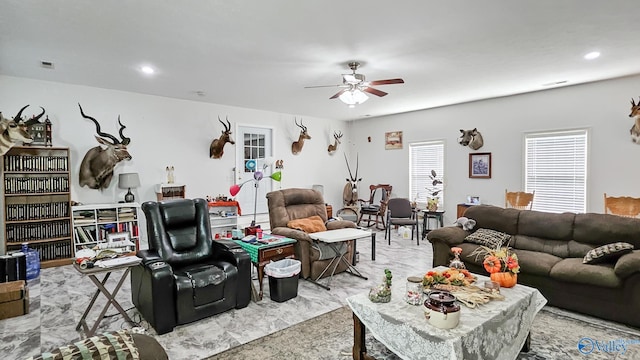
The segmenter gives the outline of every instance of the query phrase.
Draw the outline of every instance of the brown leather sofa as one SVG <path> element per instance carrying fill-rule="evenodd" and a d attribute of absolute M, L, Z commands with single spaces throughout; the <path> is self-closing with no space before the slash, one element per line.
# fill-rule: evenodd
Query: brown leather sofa
<path fill-rule="evenodd" d="M 640 328 L 640 220 L 612 215 L 591 213 L 581 214 L 565 213 L 559 214 L 525 210 L 508 209 L 485 205 L 477 205 L 467 209 L 463 216 L 477 221 L 474 231 L 480 228 L 491 229 L 512 235 L 510 245 L 518 256 L 521 271 L 518 275 L 518 283 L 537 288 L 547 299 L 550 305 L 634 326 Z M 482 266 L 482 259 L 469 256 L 479 245 L 463 241 L 471 232 L 455 226 L 450 226 L 433 230 L 427 236 L 433 247 L 433 266 L 448 266 L 452 256 L 450 248 L 456 246 L 462 249 L 460 258 L 471 272 L 488 275 Z M 598 264 L 583 264 L 583 257 L 594 248 L 617 242 L 625 242 L 634 245 L 635 250 L 609 262 Z"/>
<path fill-rule="evenodd" d="M 295 247 L 295 257 L 301 261 L 301 277 L 305 279 L 311 278 L 316 280 L 329 263 L 331 259 L 320 260 L 321 254 L 308 234 L 303 231 L 288 227 L 287 224 L 292 220 L 309 218 L 316 215 L 323 219 L 328 230 L 347 228 L 355 228 L 356 224 L 352 221 L 338 220 L 327 222 L 327 215 L 325 202 L 320 192 L 312 189 L 290 188 L 270 192 L 266 195 L 268 202 L 270 226 L 272 234 L 283 236 L 297 240 Z M 347 241 L 347 251 L 345 256 L 348 260 L 353 258 L 353 241 Z M 343 272 L 348 266 L 341 262 L 336 269 L 335 273 Z M 323 277 L 331 274 L 326 272 Z"/>

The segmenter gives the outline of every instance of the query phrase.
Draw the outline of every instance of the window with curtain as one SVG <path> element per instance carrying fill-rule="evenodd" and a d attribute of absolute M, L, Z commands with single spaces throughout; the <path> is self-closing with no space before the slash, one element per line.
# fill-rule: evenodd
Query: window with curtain
<path fill-rule="evenodd" d="M 535 133 L 525 134 L 525 192 L 535 192 L 532 210 L 557 213 L 568 212 L 582 213 L 586 212 L 586 199 L 587 149 L 588 132 L 585 128 L 579 130 Z"/>
<path fill-rule="evenodd" d="M 433 191 L 434 190 L 441 190 L 436 197 L 438 197 L 441 207 L 444 203 L 443 183 L 432 187 L 430 176 L 433 169 L 436 173 L 438 178 L 443 180 L 444 170 L 444 141 L 432 141 L 430 142 L 413 143 L 409 144 L 410 150 L 410 174 L 409 178 L 410 200 L 425 204 Z"/>

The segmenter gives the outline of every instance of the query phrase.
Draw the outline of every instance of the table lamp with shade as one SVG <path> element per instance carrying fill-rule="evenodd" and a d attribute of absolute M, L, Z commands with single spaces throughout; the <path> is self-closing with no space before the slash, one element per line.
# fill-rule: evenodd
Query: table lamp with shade
<path fill-rule="evenodd" d="M 134 202 L 135 198 L 132 192 L 131 193 L 131 188 L 136 188 L 140 186 L 140 182 L 138 173 L 120 173 L 119 176 L 118 187 L 121 189 L 129 189 L 124 199 L 126 203 Z"/>

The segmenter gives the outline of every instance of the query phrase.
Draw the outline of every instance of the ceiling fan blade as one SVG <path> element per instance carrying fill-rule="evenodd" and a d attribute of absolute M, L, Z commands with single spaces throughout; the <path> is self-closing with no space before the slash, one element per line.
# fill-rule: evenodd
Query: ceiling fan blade
<path fill-rule="evenodd" d="M 335 87 L 347 87 L 344 85 L 340 84 L 338 85 L 328 85 L 310 86 L 306 86 L 303 88 L 318 88 Z"/>
<path fill-rule="evenodd" d="M 397 79 L 393 79 L 379 80 L 372 81 L 371 80 L 370 85 L 376 86 L 374 85 L 380 85 L 397 84 L 404 83 L 404 80 L 400 78 L 395 78 Z"/>
<path fill-rule="evenodd" d="M 341 95 L 346 91 L 348 90 L 344 89 L 340 91 L 328 99 L 333 99 L 337 98 Z"/>
<path fill-rule="evenodd" d="M 374 88 L 368 87 L 363 89 L 362 90 L 362 91 L 367 92 L 380 97 L 386 96 L 388 93 L 376 89 Z"/>

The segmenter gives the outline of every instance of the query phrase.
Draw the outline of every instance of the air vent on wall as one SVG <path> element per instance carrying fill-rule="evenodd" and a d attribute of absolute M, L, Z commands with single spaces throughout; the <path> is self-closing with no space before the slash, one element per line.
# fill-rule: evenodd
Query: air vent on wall
<path fill-rule="evenodd" d="M 54 69 L 54 64 L 52 62 L 48 61 L 41 61 L 41 67 L 48 69 Z"/>

